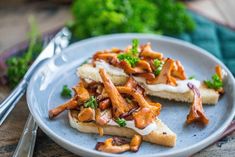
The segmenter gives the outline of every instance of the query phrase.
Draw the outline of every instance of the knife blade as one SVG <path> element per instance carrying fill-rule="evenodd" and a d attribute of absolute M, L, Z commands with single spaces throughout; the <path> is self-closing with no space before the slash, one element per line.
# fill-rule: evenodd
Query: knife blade
<path fill-rule="evenodd" d="M 5 99 L 3 101 L 0 105 L 0 127 L 4 121 L 13 109 L 17 103 L 24 94 L 28 85 L 30 79 L 36 70 L 48 59 L 52 57 L 63 49 L 68 46 L 71 35 L 70 31 L 65 27 L 59 32 L 54 37 L 47 46 L 40 54 L 33 63 L 28 70 L 21 81 L 8 97 Z"/>

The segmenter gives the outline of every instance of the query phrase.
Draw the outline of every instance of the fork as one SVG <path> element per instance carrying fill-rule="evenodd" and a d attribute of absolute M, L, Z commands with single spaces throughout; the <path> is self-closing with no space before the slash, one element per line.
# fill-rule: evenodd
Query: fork
<path fill-rule="evenodd" d="M 13 157 L 31 157 L 33 156 L 33 152 L 35 144 L 37 133 L 37 131 L 38 127 L 31 114 L 29 112 L 29 115 L 26 123 L 22 134 L 15 151 L 13 155 Z"/>
<path fill-rule="evenodd" d="M 36 139 L 38 126 L 37 125 L 30 112 L 26 122 L 24 129 L 17 146 L 15 151 L 13 155 L 13 157 L 32 157 Z M 60 53 L 67 45 L 62 47 L 59 42 L 59 41 L 54 40 L 51 41 L 54 42 L 54 46 L 53 53 L 56 54 Z M 14 105 L 13 105 L 9 107 L 11 108 L 13 106 L 14 109 Z M 6 112 L 10 112 L 9 110 Z M 62 31 L 64 31 L 63 28 Z M 16 101 L 18 101 L 17 99 Z"/>
<path fill-rule="evenodd" d="M 58 33 L 55 36 L 48 45 L 41 53 L 34 62 L 28 70 L 25 75 L 21 82 L 19 84 L 13 91 L 0 105 L 0 127 L 6 118 L 10 113 L 20 99 L 24 94 L 28 85 L 29 81 L 31 77 L 41 64 L 43 64 L 46 60 L 50 58 L 56 54 L 60 53 L 62 49 L 68 46 L 70 37 L 71 37 L 71 34 L 67 28 L 65 27 Z"/>

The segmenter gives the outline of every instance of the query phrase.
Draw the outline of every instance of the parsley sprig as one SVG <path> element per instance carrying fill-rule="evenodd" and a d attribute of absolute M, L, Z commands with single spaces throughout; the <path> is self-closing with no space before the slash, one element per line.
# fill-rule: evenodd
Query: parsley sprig
<path fill-rule="evenodd" d="M 29 18 L 30 30 L 28 33 L 29 39 L 29 44 L 28 48 L 25 53 L 21 56 L 12 57 L 5 61 L 8 66 L 7 71 L 8 83 L 12 88 L 16 86 L 24 76 L 32 62 L 41 51 L 43 46 L 42 43 L 42 41 L 40 37 L 40 33 L 39 33 L 35 19 L 32 16 Z"/>
<path fill-rule="evenodd" d="M 119 53 L 118 58 L 120 61 L 124 60 L 125 61 L 133 67 L 138 63 L 139 59 L 140 58 L 135 57 L 128 53 L 122 53 L 124 54 L 120 54 Z"/>
<path fill-rule="evenodd" d="M 138 57 L 138 51 L 139 43 L 138 39 L 133 39 L 132 42 L 132 50 L 131 48 L 130 52 L 124 53 L 118 55 L 118 59 L 121 61 L 123 60 L 125 61 L 133 67 L 138 63 L 140 59 Z"/>
<path fill-rule="evenodd" d="M 160 59 L 155 59 L 154 62 L 154 66 L 156 67 L 156 71 L 155 69 L 154 73 L 156 76 L 159 75 L 162 69 L 164 62 L 159 60 Z"/>
<path fill-rule="evenodd" d="M 84 103 L 84 105 L 86 108 L 90 107 L 94 109 L 98 107 L 98 104 L 95 97 L 93 96 L 92 95 L 88 101 Z"/>
<path fill-rule="evenodd" d="M 133 55 L 138 55 L 138 54 L 139 40 L 137 39 L 133 39 L 132 42 L 132 47 L 131 51 Z"/>
<path fill-rule="evenodd" d="M 65 98 L 71 98 L 72 96 L 72 92 L 68 87 L 67 85 L 64 85 L 61 92 L 61 96 Z"/>
<path fill-rule="evenodd" d="M 122 118 L 118 118 L 114 121 L 121 127 L 125 127 L 126 125 L 126 120 Z"/>
<path fill-rule="evenodd" d="M 222 87 L 223 87 L 223 82 L 222 81 L 217 74 L 215 74 L 212 76 L 212 80 L 205 80 L 204 82 L 208 88 L 212 88 L 217 90 L 218 89 Z"/>

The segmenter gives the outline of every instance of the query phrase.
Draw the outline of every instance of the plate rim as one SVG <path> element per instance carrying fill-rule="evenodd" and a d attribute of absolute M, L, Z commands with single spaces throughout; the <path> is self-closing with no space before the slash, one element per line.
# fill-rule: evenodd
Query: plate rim
<path fill-rule="evenodd" d="M 70 45 L 63 51 L 68 51 L 74 47 L 78 45 L 87 44 L 85 43 L 92 42 L 98 40 L 105 40 L 115 38 L 115 39 L 120 38 L 147 38 L 157 40 L 161 40 L 180 45 L 183 45 L 187 47 L 195 50 L 202 55 L 204 55 L 215 62 L 220 64 L 225 70 L 228 74 L 228 75 L 232 80 L 233 89 L 235 89 L 235 80 L 233 76 L 230 71 L 223 62 L 218 59 L 207 51 L 197 46 L 185 41 L 170 37 L 166 36 L 152 34 L 140 33 L 119 33 L 117 34 L 112 34 L 99 36 L 86 39 L 76 42 Z M 89 153 L 89 155 L 97 156 L 120 156 L 118 155 L 100 152 L 86 148 L 82 146 L 76 145 L 72 142 L 68 142 L 62 138 L 53 133 L 48 126 L 44 124 L 40 117 L 41 116 L 35 116 L 34 111 L 32 108 L 33 105 L 30 105 L 31 99 L 30 101 L 29 96 L 30 92 L 33 87 L 33 82 L 34 78 L 38 75 L 35 75 L 42 66 L 40 66 L 31 78 L 27 89 L 26 96 L 28 107 L 35 120 L 38 125 L 43 131 L 45 133 L 57 143 L 68 150 L 75 153 L 79 151 L 82 155 L 83 154 Z M 166 153 L 162 152 L 156 154 L 152 154 L 135 155 L 138 156 L 172 156 L 172 155 L 176 156 L 180 156 L 184 154 L 192 154 L 206 147 L 216 141 L 219 137 L 230 124 L 235 114 L 235 102 L 232 103 L 232 109 L 231 113 L 222 125 L 216 131 L 206 138 L 200 141 L 199 142 L 188 147 L 171 152 Z M 52 57 L 51 59 L 55 58 L 62 54 L 59 54 Z M 74 149 L 79 150 L 75 152 Z"/>

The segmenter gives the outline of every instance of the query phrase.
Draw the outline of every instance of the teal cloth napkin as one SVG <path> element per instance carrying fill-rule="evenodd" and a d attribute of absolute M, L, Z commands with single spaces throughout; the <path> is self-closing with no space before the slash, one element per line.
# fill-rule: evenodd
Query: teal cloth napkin
<path fill-rule="evenodd" d="M 224 26 L 217 24 L 206 18 L 196 13 L 190 11 L 191 16 L 192 16 L 196 23 L 196 30 L 191 33 L 185 33 L 175 37 L 192 43 L 206 50 L 218 58 L 225 63 L 225 65 L 229 68 L 231 72 L 235 75 L 235 31 Z"/>

